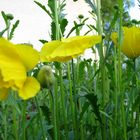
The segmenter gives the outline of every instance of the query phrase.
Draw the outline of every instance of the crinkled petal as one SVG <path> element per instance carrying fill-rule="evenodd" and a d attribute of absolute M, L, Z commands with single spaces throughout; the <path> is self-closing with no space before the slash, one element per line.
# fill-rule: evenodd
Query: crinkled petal
<path fill-rule="evenodd" d="M 32 46 L 26 45 L 15 45 L 15 48 L 18 54 L 27 70 L 27 71 L 30 70 L 35 67 L 35 66 L 39 61 L 40 57 L 39 59 L 39 54 L 37 50 L 35 50 Z"/>
<path fill-rule="evenodd" d="M 45 62 L 44 61 L 50 62 L 54 60 L 55 59 L 51 58 L 51 55 L 55 49 L 61 45 L 63 43 L 60 41 L 54 41 L 46 43 L 45 43 L 41 50 L 40 55 L 40 56 L 41 61 Z"/>
<path fill-rule="evenodd" d="M 19 96 L 23 99 L 25 100 L 33 97 L 37 94 L 40 89 L 40 85 L 38 81 L 33 77 L 27 77 L 27 78 L 23 86 L 18 92 L 19 92 Z"/>
<path fill-rule="evenodd" d="M 6 40 L 2 38 L 0 38 L 0 83 L 3 82 L 4 87 L 14 87 L 21 88 L 26 78 L 26 70 L 18 55 L 15 50 L 13 46 L 13 44 Z"/>
<path fill-rule="evenodd" d="M 0 88 L 0 100 L 5 100 L 6 99 L 8 95 L 8 90 L 10 89 L 4 88 Z"/>
<path fill-rule="evenodd" d="M 75 36 L 77 37 L 72 37 L 67 39 L 63 39 L 62 42 L 63 42 L 62 45 L 61 45 L 55 49 L 51 55 L 51 57 L 70 57 L 68 56 L 74 57 L 79 55 L 85 51 L 85 49 L 89 48 L 100 42 L 101 42 L 101 36 Z"/>
<path fill-rule="evenodd" d="M 62 41 L 53 41 L 49 43 L 45 44 L 41 51 L 41 60 L 44 61 L 53 61 L 64 62 L 76 57 L 81 54 L 85 51 L 85 49 L 89 48 L 100 42 L 101 42 L 101 36 L 77 36 L 75 37 L 68 38 L 66 39 L 62 39 Z"/>

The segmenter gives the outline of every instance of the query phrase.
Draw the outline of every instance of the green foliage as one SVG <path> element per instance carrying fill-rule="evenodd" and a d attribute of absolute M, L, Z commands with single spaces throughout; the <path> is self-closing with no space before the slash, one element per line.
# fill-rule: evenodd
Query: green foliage
<path fill-rule="evenodd" d="M 13 38 L 14 32 L 18 25 L 19 25 L 19 21 L 18 19 L 15 23 L 14 25 L 13 23 L 13 26 L 9 35 L 9 40 L 11 40 Z"/>
<path fill-rule="evenodd" d="M 94 112 L 96 116 L 98 121 L 102 124 L 102 120 L 100 114 L 98 102 L 97 96 L 93 94 L 89 94 L 85 95 L 85 96 L 89 101 L 92 107 L 93 111 Z"/>
<path fill-rule="evenodd" d="M 12 26 L 12 28 L 10 28 L 12 20 L 14 19 L 14 16 L 11 14 L 5 14 L 5 13 L 3 10 L 1 13 L 5 23 L 5 27 L 6 26 L 4 30 L 0 32 L 0 37 L 2 37 L 7 30 L 7 39 L 10 40 L 13 38 L 15 30 L 18 26 L 19 24 L 19 20 L 16 21 Z"/>
<path fill-rule="evenodd" d="M 118 27 L 120 23 L 120 9 L 117 0 L 107 0 L 109 1 L 101 0 L 101 14 L 103 22 L 103 30 L 104 36 L 101 44 L 99 44 L 92 48 L 92 53 L 100 57 L 95 60 L 91 59 L 83 59 L 81 55 L 67 63 L 49 62 L 41 62 L 33 69 L 26 74 L 29 76 L 33 76 L 39 80 L 37 77 L 41 76 L 42 85 L 41 89 L 35 98 L 23 101 L 17 97 L 17 93 L 14 89 L 10 90 L 7 100 L 0 102 L 0 140 L 46 140 L 106 140 L 138 140 L 140 137 L 140 89 L 140 59 L 133 60 L 128 58 L 121 53 L 119 57 L 118 49 L 112 42 L 110 38 L 111 33 L 116 30 L 118 31 Z M 55 10 L 55 0 L 49 0 L 47 5 L 42 5 L 39 1 L 35 1 L 35 4 L 39 6 L 51 19 L 51 32 L 50 36 L 52 40 L 56 39 L 57 27 L 59 27 L 59 33 L 60 37 L 69 37 L 71 34 L 80 35 L 83 27 L 87 26 L 88 30 L 84 33 L 88 35 L 89 32 L 98 32 L 99 28 L 97 25 L 90 24 L 86 25 L 88 18 L 81 15 L 73 22 L 75 24 L 69 30 L 67 35 L 65 35 L 68 23 L 65 12 L 66 0 L 62 0 L 58 2 L 57 13 Z M 0 32 L 0 36 L 4 36 L 8 32 L 8 39 L 13 39 L 15 30 L 19 23 L 18 19 L 11 27 L 13 16 L 2 11 L 1 13 L 6 27 Z M 124 12 L 131 6 L 130 1 L 124 0 L 123 20 L 123 24 L 130 26 L 134 25 L 139 26 L 140 22 L 134 19 L 131 22 L 128 18 L 127 23 L 125 19 L 130 16 Z M 95 22 L 97 22 L 97 16 L 98 8 L 95 1 L 85 0 L 86 2 L 92 9 L 91 13 Z M 50 79 L 44 70 L 45 75 L 42 76 L 41 68 L 45 65 L 51 66 L 54 74 Z M 52 79 L 55 78 L 53 87 L 48 89 L 48 85 L 45 82 Z M 103 56 L 97 52 L 101 47 L 103 50 Z M 43 44 L 47 42 L 47 38 L 39 41 Z M 58 22 L 56 25 L 56 15 L 58 15 Z M 120 72 L 121 74 L 121 81 L 120 78 Z"/>

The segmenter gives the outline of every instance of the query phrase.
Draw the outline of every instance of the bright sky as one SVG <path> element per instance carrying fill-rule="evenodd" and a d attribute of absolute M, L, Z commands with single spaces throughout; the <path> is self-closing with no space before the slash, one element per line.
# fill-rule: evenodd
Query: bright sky
<path fill-rule="evenodd" d="M 135 19 L 140 20 L 140 7 L 138 7 L 138 1 L 137 0 L 133 0 L 135 1 L 135 6 L 130 9 L 130 13 L 131 19 Z"/>
<path fill-rule="evenodd" d="M 38 40 L 41 39 L 49 40 L 50 39 L 49 35 L 50 27 L 50 19 L 48 15 L 39 7 L 35 4 L 33 0 L 0 0 L 0 11 L 4 11 L 6 13 L 11 13 L 14 15 L 15 19 L 19 19 L 20 21 L 20 23 L 15 33 L 14 37 L 12 41 L 16 43 L 30 43 L 34 45 L 36 47 L 34 48 L 40 49 L 42 45 Z M 69 27 L 66 29 L 69 30 L 73 26 L 73 22 L 79 14 L 81 14 L 85 15 L 86 16 L 84 17 L 89 16 L 88 10 L 89 12 L 89 8 L 87 5 L 84 1 L 85 0 L 78 0 L 78 2 L 73 2 L 73 0 L 67 0 L 67 4 L 65 13 L 67 13 L 67 17 L 69 22 Z M 1 15 L 0 17 L 0 32 L 4 27 L 4 20 L 3 22 Z M 48 0 L 38 0 L 39 2 L 44 4 L 47 5 L 46 2 Z"/>
<path fill-rule="evenodd" d="M 42 45 L 38 40 L 41 39 L 49 40 L 50 23 L 50 19 L 48 15 L 35 4 L 33 0 L 0 0 L 0 11 L 5 11 L 5 13 L 11 13 L 14 15 L 15 19 L 19 19 L 20 21 L 20 23 L 15 33 L 14 37 L 12 41 L 16 43 L 30 43 L 34 45 L 34 47 L 40 50 L 40 49 Z M 89 8 L 85 2 L 83 1 L 85 0 L 78 0 L 77 2 L 73 2 L 73 0 L 66 0 L 67 2 L 66 10 L 65 13 L 67 13 L 67 17 L 69 22 L 69 27 L 68 25 L 67 31 L 73 26 L 73 22 L 79 14 L 82 14 L 86 16 L 84 17 L 89 17 L 89 12 L 88 14 Z M 137 0 L 135 0 L 136 4 L 136 6 L 130 10 L 130 12 L 133 20 L 134 17 L 135 18 L 140 20 L 140 11 L 138 8 Z M 0 32 L 3 28 L 4 30 L 4 20 L 3 22 L 1 15 L 0 18 Z M 37 0 L 40 2 L 46 5 L 46 1 L 48 0 Z M 90 20 L 91 23 L 91 25 L 93 21 Z"/>

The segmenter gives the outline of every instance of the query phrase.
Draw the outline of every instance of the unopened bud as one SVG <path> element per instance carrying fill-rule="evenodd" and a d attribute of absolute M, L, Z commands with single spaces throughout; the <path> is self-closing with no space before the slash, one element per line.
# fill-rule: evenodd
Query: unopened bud
<path fill-rule="evenodd" d="M 7 19 L 12 20 L 14 19 L 12 18 L 14 18 L 12 14 L 6 14 Z"/>
<path fill-rule="evenodd" d="M 85 17 L 83 15 L 79 15 L 78 17 L 79 19 L 83 19 Z"/>
<path fill-rule="evenodd" d="M 42 66 L 38 73 L 37 78 L 37 79 L 39 82 L 41 86 L 45 88 L 46 87 L 50 89 L 50 87 L 51 89 L 55 81 L 54 75 L 50 66 L 43 65 L 45 66 Z"/>
<path fill-rule="evenodd" d="M 132 23 L 137 24 L 138 23 L 136 19 L 132 19 Z"/>

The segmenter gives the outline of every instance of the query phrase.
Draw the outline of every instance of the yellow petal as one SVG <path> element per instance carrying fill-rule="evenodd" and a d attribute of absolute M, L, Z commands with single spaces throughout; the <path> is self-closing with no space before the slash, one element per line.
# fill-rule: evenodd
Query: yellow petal
<path fill-rule="evenodd" d="M 66 38 L 68 39 L 63 39 L 62 42 L 63 42 L 61 46 L 60 44 L 60 47 L 57 47 L 53 53 L 52 52 L 51 57 L 69 57 L 71 56 L 72 58 L 79 55 L 85 51 L 85 49 L 89 48 L 93 46 L 101 41 L 101 36 L 75 36 L 77 37 Z"/>
<path fill-rule="evenodd" d="M 35 96 L 40 89 L 40 85 L 37 80 L 33 77 L 27 77 L 27 78 L 23 86 L 19 91 L 19 96 L 23 99 L 25 100 L 31 98 Z"/>
<path fill-rule="evenodd" d="M 126 28 L 128 27 L 123 27 L 124 34 L 124 38 L 122 46 L 122 52 L 127 55 L 127 56 L 131 58 L 138 57 L 140 54 L 140 43 L 139 45 L 140 39 L 140 28 L 136 27 Z"/>
<path fill-rule="evenodd" d="M 13 46 L 13 44 L 6 40 L 2 38 L 0 38 L 0 83 L 3 83 L 4 87 L 14 87 L 21 88 L 26 78 L 26 70 L 17 53 L 16 52 L 16 51 Z"/>
<path fill-rule="evenodd" d="M 41 61 L 45 62 L 45 61 L 49 62 L 54 60 L 51 58 L 51 56 L 52 52 L 63 43 L 60 41 L 53 41 L 51 42 L 45 43 L 41 50 L 40 55 L 40 57 Z"/>
<path fill-rule="evenodd" d="M 121 45 L 121 49 L 123 53 L 127 56 L 131 58 L 135 58 L 139 56 L 140 54 L 140 43 L 139 45 L 140 39 L 140 28 L 138 27 L 133 27 L 127 28 L 129 27 L 123 27 L 123 40 Z M 117 45 L 118 34 L 116 33 L 112 33 L 111 38 L 116 45 Z"/>
<path fill-rule="evenodd" d="M 41 54 L 41 60 L 44 61 L 53 61 L 64 62 L 76 57 L 81 54 L 85 51 L 85 49 L 89 48 L 93 46 L 97 43 L 101 42 L 101 36 L 77 36 L 75 37 L 68 38 L 66 39 L 62 39 L 62 41 L 53 41 L 46 44 L 43 47 L 40 54 Z"/>
<path fill-rule="evenodd" d="M 0 100 L 3 100 L 7 98 L 8 94 L 8 89 L 4 88 L 0 88 Z"/>
<path fill-rule="evenodd" d="M 26 45 L 15 45 L 15 48 L 18 54 L 27 70 L 27 71 L 35 67 L 35 66 L 39 61 L 39 52 L 38 54 L 37 50 L 33 49 L 32 46 Z"/>

